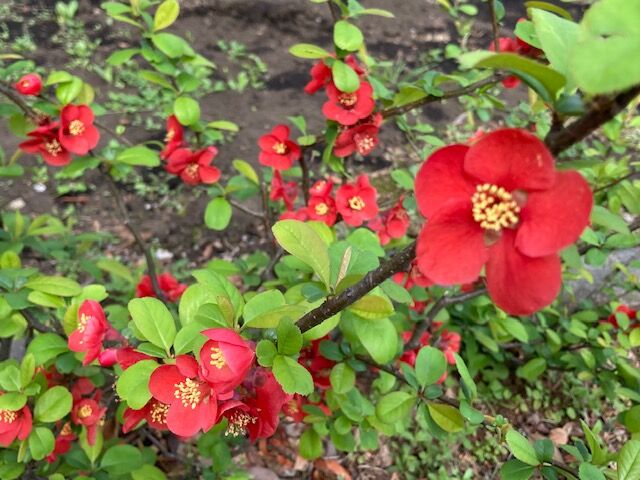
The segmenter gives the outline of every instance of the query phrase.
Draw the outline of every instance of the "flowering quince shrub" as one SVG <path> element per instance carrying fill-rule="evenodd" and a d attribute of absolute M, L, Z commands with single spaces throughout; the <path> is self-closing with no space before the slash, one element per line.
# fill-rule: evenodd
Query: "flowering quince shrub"
<path fill-rule="evenodd" d="M 17 152 L 0 165 L 0 175 L 9 179 L 23 175 L 29 158 L 77 176 L 96 174 L 145 260 L 143 268 L 100 253 L 100 260 L 80 262 L 81 269 L 62 271 L 60 260 L 87 255 L 71 226 L 51 215 L 30 216 L 6 209 L 0 217 L 0 478 L 99 479 L 226 478 L 240 468 L 231 462 L 231 453 L 258 441 L 264 454 L 273 437 L 287 440 L 283 424 L 297 424 L 299 435 L 291 442 L 303 459 L 316 460 L 328 452 L 376 451 L 388 437 L 405 436 L 423 424 L 433 441 L 450 442 L 480 430 L 502 447 L 501 463 L 490 468 L 504 479 L 640 480 L 640 396 L 638 292 L 640 195 L 637 171 L 640 9 L 638 0 L 598 0 L 577 20 L 561 6 L 534 1 L 516 26 L 506 24 L 502 2 L 485 3 L 495 29 L 486 50 L 470 50 L 466 43 L 449 52 L 460 68 L 448 74 L 425 70 L 393 84 L 380 75 L 381 65 L 368 54 L 358 22 L 365 15 L 392 17 L 392 13 L 353 1 L 327 0 L 333 20 L 333 45 L 294 44 L 288 52 L 309 62 L 309 81 L 299 95 L 320 95 L 324 99 L 317 115 L 326 125 L 320 133 L 309 133 L 304 116 L 274 119 L 270 130 L 255 134 L 257 158 L 224 164 L 216 158 L 225 135 L 242 127 L 225 120 L 205 120 L 197 93 L 216 67 L 170 28 L 181 11 L 177 0 L 103 3 L 105 14 L 140 33 L 140 47 L 113 51 L 105 62 L 112 69 L 134 64 L 142 79 L 163 91 L 165 127 L 153 140 L 134 145 L 123 128 L 105 128 L 102 117 L 108 113 L 90 83 L 65 70 L 45 72 L 29 61 L 0 56 L 0 114 L 17 137 Z M 129 219 L 121 182 L 135 171 L 155 168 L 190 191 L 209 196 L 203 222 L 210 230 L 225 231 L 235 215 L 255 220 L 265 250 L 229 260 L 214 258 L 179 275 L 160 269 L 135 222 Z M 398 159 L 393 168 L 378 172 L 372 165 L 387 131 L 397 125 L 404 133 L 429 132 L 419 160 Z M 409 113 L 446 99 L 464 106 L 468 124 L 436 133 Z M 534 410 L 556 424 L 581 417 L 570 441 L 529 431 L 514 413 Z M 504 87 L 528 93 L 529 101 L 515 114 L 491 117 Z M 540 392 L 570 403 L 572 414 L 554 413 L 540 402 Z M 437 3 L 457 22 L 472 10 L 444 0 Z M 515 34 L 501 36 L 499 28 L 514 28 Z M 432 441 L 419 446 L 428 455 Z"/>

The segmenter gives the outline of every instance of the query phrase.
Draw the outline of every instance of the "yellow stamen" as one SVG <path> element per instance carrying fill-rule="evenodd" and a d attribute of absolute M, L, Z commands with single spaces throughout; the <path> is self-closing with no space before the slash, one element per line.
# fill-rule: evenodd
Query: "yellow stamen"
<path fill-rule="evenodd" d="M 491 184 L 485 183 L 476 187 L 476 191 L 471 198 L 472 204 L 472 212 L 474 220 L 479 223 L 482 228 L 493 231 L 498 232 L 505 228 L 510 228 L 517 224 L 519 220 L 518 213 L 520 212 L 520 208 L 511 193 L 507 192 L 504 188 Z"/>
<path fill-rule="evenodd" d="M 211 352 L 210 357 L 211 357 L 210 364 L 218 369 L 222 369 L 222 367 L 224 367 L 226 363 L 224 356 L 220 348 L 219 348 L 213 347 L 215 348 L 211 348 Z"/>
<path fill-rule="evenodd" d="M 199 384 L 191 379 L 188 378 L 184 380 L 186 381 L 175 384 L 176 389 L 174 393 L 175 398 L 180 399 L 184 407 L 191 407 L 193 410 L 200 403 L 202 394 L 200 390 Z"/>
<path fill-rule="evenodd" d="M 60 144 L 57 139 L 53 139 L 49 142 L 45 142 L 45 148 L 49 154 L 53 156 L 57 156 L 62 152 L 62 148 Z"/>
<path fill-rule="evenodd" d="M 236 437 L 242 435 L 246 432 L 246 426 L 250 424 L 256 423 L 257 419 L 256 417 L 253 417 L 243 412 L 238 412 L 233 415 L 229 420 L 228 426 L 225 433 L 226 437 L 230 435 Z"/>
<path fill-rule="evenodd" d="M 82 134 L 85 130 L 85 126 L 83 122 L 79 120 L 75 119 L 70 123 L 69 127 L 69 131 L 71 135 L 76 136 Z"/>
<path fill-rule="evenodd" d="M 169 405 L 162 403 L 158 402 L 153 404 L 151 411 L 151 417 L 153 421 L 157 423 L 162 424 L 166 423 L 166 418 L 169 407 Z"/>
<path fill-rule="evenodd" d="M 17 418 L 17 413 L 13 411 L 5 410 L 0 410 L 0 419 L 5 423 L 13 423 Z"/>
<path fill-rule="evenodd" d="M 320 203 L 316 205 L 314 210 L 317 215 L 326 215 L 329 210 L 329 208 L 326 203 Z"/>
<path fill-rule="evenodd" d="M 363 209 L 365 207 L 365 203 L 361 197 L 359 196 L 354 196 L 348 200 L 349 205 L 351 209 L 359 211 Z"/>
<path fill-rule="evenodd" d="M 338 97 L 340 103 L 344 106 L 345 106 L 349 107 L 355 105 L 357 101 L 357 95 L 354 93 L 340 93 Z"/>
<path fill-rule="evenodd" d="M 84 405 L 79 409 L 78 414 L 78 416 L 82 419 L 84 419 L 90 416 L 93 412 L 92 407 L 88 405 Z"/>
<path fill-rule="evenodd" d="M 274 144 L 272 148 L 275 153 L 281 155 L 286 153 L 287 149 L 286 145 L 282 142 L 278 142 Z"/>

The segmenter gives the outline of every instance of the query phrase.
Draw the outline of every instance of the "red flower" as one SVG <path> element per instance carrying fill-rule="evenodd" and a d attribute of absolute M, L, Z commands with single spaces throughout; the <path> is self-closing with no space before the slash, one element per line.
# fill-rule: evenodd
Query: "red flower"
<path fill-rule="evenodd" d="M 285 211 L 279 216 L 279 220 L 286 220 L 288 219 L 300 221 L 307 221 L 308 217 L 308 208 L 301 208 L 296 211 L 292 210 Z"/>
<path fill-rule="evenodd" d="M 455 361 L 454 353 L 458 353 L 460 350 L 461 342 L 461 338 L 459 334 L 455 332 L 451 332 L 445 329 L 443 329 L 440 335 L 439 343 L 439 347 L 443 352 L 449 364 L 454 365 Z"/>
<path fill-rule="evenodd" d="M 322 389 L 326 389 L 330 387 L 330 372 L 336 362 L 326 358 L 320 353 L 320 344 L 329 337 L 324 337 L 313 341 L 306 347 L 301 350 L 298 362 L 306 368 L 311 373 L 315 386 Z"/>
<path fill-rule="evenodd" d="M 252 343 L 245 340 L 233 330 L 222 328 L 203 330 L 202 334 L 209 338 L 200 351 L 201 376 L 213 385 L 218 393 L 224 393 L 232 390 L 241 383 L 252 365 L 255 355 Z"/>
<path fill-rule="evenodd" d="M 32 428 L 32 416 L 29 407 L 25 406 L 21 409 L 16 411 L 4 410 L 0 410 L 0 446 L 7 448 L 15 440 L 25 440 L 31 432 Z"/>
<path fill-rule="evenodd" d="M 59 131 L 59 140 L 63 147 L 72 153 L 79 155 L 85 155 L 98 144 L 100 136 L 98 129 L 93 125 L 94 117 L 93 111 L 86 105 L 66 105 L 62 110 L 60 115 L 61 127 Z"/>
<path fill-rule="evenodd" d="M 326 90 L 329 99 L 323 106 L 323 113 L 327 119 L 335 121 L 343 125 L 354 125 L 360 120 L 364 119 L 371 115 L 375 106 L 375 102 L 373 98 L 373 87 L 367 82 L 362 81 L 357 91 L 350 93 L 340 91 L 332 84 L 327 85 Z"/>
<path fill-rule="evenodd" d="M 259 438 L 267 438 L 274 434 L 279 423 L 279 414 L 288 397 L 277 382 L 271 371 L 258 367 L 249 383 L 247 396 L 241 401 L 233 400 L 223 403 L 220 407 L 220 418 L 224 417 L 228 419 L 227 434 L 238 436 L 247 433 L 252 442 Z"/>
<path fill-rule="evenodd" d="M 369 227 L 378 234 L 381 244 L 385 245 L 389 243 L 391 239 L 398 239 L 404 237 L 409 227 L 410 220 L 408 215 L 402 204 L 403 198 L 401 197 L 396 205 L 373 220 L 369 223 Z"/>
<path fill-rule="evenodd" d="M 134 429 L 142 420 L 146 420 L 147 424 L 154 429 L 165 430 L 168 428 L 166 422 L 169 405 L 152 398 L 142 409 L 136 410 L 130 408 L 126 408 L 123 414 L 124 423 L 121 431 L 125 434 Z"/>
<path fill-rule="evenodd" d="M 319 60 L 316 64 L 313 65 L 310 71 L 311 79 L 304 88 L 304 90 L 307 94 L 312 95 L 332 81 L 332 73 L 331 68 L 326 65 L 323 60 Z M 353 55 L 348 55 L 345 59 L 345 63 L 351 67 L 360 76 L 365 73 L 364 69 L 360 66 Z"/>
<path fill-rule="evenodd" d="M 185 183 L 190 185 L 194 185 L 202 183 L 207 184 L 211 184 L 215 183 L 219 180 L 221 173 L 219 169 L 210 165 L 218 152 L 217 147 L 210 146 L 194 152 L 187 148 L 178 148 L 169 156 L 167 164 L 165 168 L 168 172 L 180 176 Z"/>
<path fill-rule="evenodd" d="M 167 119 L 166 126 L 167 131 L 165 139 L 165 147 L 160 154 L 160 157 L 165 160 L 176 150 L 184 145 L 184 131 L 182 126 L 174 115 L 170 115 Z"/>
<path fill-rule="evenodd" d="M 134 364 L 142 360 L 153 359 L 148 355 L 137 351 L 132 347 L 125 347 L 117 350 L 117 360 L 120 367 L 125 370 Z"/>
<path fill-rule="evenodd" d="M 337 211 L 335 201 L 332 197 L 328 196 L 324 197 L 316 196 L 311 196 L 309 202 L 307 211 L 308 215 L 311 220 L 322 221 L 330 227 L 335 224 L 337 217 Z"/>
<path fill-rule="evenodd" d="M 97 430 L 107 409 L 106 407 L 100 407 L 96 400 L 88 398 L 85 398 L 75 403 L 71 412 L 71 420 L 77 425 L 82 425 L 86 427 L 87 433 L 87 441 L 89 445 L 94 445 L 96 440 Z"/>
<path fill-rule="evenodd" d="M 331 416 L 331 410 L 322 402 L 315 403 L 308 400 L 307 397 L 297 394 L 296 394 L 286 402 L 283 407 L 283 411 L 286 416 L 289 417 L 296 422 L 302 422 L 307 415 L 307 414 L 303 409 L 304 405 L 311 405 L 320 408 L 327 416 Z"/>
<path fill-rule="evenodd" d="M 418 238 L 417 261 L 419 269 L 437 284 L 446 285 L 475 282 L 485 266 L 488 291 L 495 304 L 510 314 L 530 314 L 550 304 L 556 298 L 561 286 L 561 262 L 556 252 L 576 241 L 588 223 L 593 201 L 589 186 L 580 174 L 574 171 L 556 172 L 552 155 L 538 138 L 524 130 L 504 129 L 487 134 L 472 146 L 452 145 L 438 150 L 423 164 L 416 178 L 416 198 L 421 214 L 428 219 Z"/>
<path fill-rule="evenodd" d="M 610 323 L 612 325 L 616 328 L 620 328 L 615 314 L 618 313 L 622 313 L 626 315 L 629 319 L 634 321 L 630 323 L 631 328 L 640 328 L 640 323 L 636 321 L 637 317 L 637 311 L 631 308 L 626 305 L 619 305 L 616 309 L 604 322 Z"/>
<path fill-rule="evenodd" d="M 185 437 L 193 436 L 201 430 L 206 432 L 216 423 L 218 407 L 216 393 L 206 381 L 200 377 L 196 360 L 188 355 L 179 355 L 176 359 L 176 365 L 162 365 L 152 373 L 149 383 L 149 389 L 153 397 L 160 402 L 169 405 L 166 415 L 167 428 L 174 434 Z"/>
<path fill-rule="evenodd" d="M 71 154 L 63 147 L 58 139 L 59 135 L 58 130 L 58 122 L 50 122 L 40 126 L 27 134 L 31 139 L 19 144 L 19 148 L 24 151 L 30 153 L 38 154 L 42 156 L 44 162 L 52 166 L 65 166 L 71 162 Z"/>
<path fill-rule="evenodd" d="M 166 272 L 157 276 L 158 284 L 166 299 L 171 302 L 175 302 L 179 300 L 184 291 L 185 291 L 188 285 L 180 283 L 171 273 Z M 143 275 L 136 287 L 136 297 L 156 297 L 156 295 L 149 275 Z"/>
<path fill-rule="evenodd" d="M 375 147 L 379 142 L 378 135 L 380 126 L 382 122 L 382 115 L 377 113 L 352 126 L 344 129 L 339 134 L 336 140 L 333 153 L 338 157 L 346 157 L 352 154 L 356 151 L 362 155 L 368 155 Z"/>
<path fill-rule="evenodd" d="M 63 426 L 59 434 L 56 436 L 55 441 L 54 450 L 46 457 L 47 463 L 52 463 L 56 461 L 58 456 L 67 453 L 70 449 L 73 442 L 77 437 L 73 432 L 68 421 Z"/>
<path fill-rule="evenodd" d="M 376 199 L 377 195 L 376 189 L 370 185 L 367 175 L 360 175 L 357 179 L 355 183 L 348 183 L 341 186 L 338 190 L 336 196 L 337 211 L 341 214 L 345 222 L 349 225 L 357 227 L 361 225 L 364 221 L 371 220 L 378 214 L 378 207 Z"/>
<path fill-rule="evenodd" d="M 298 189 L 296 181 L 291 181 L 284 183 L 279 170 L 274 170 L 274 172 L 271 184 L 270 195 L 270 199 L 274 201 L 282 199 L 287 210 L 292 210 L 296 198 L 298 194 Z"/>
<path fill-rule="evenodd" d="M 68 342 L 69 349 L 75 352 L 87 352 L 82 362 L 85 366 L 97 359 L 102 349 L 102 343 L 110 325 L 106 319 L 104 312 L 99 303 L 92 300 L 85 300 L 80 306 L 78 310 L 78 327 L 69 335 Z"/>
<path fill-rule="evenodd" d="M 334 185 L 331 179 L 325 180 L 317 180 L 314 184 L 309 190 L 311 196 L 323 197 L 330 196 Z"/>
<path fill-rule="evenodd" d="M 271 167 L 277 170 L 285 170 L 291 168 L 294 161 L 296 161 L 300 158 L 301 150 L 298 144 L 289 139 L 290 129 L 285 125 L 281 124 L 274 127 L 269 134 L 263 135 L 258 142 L 261 151 L 259 155 L 259 162 L 261 165 Z"/>
<path fill-rule="evenodd" d="M 423 274 L 417 266 L 416 261 L 414 260 L 408 273 L 402 272 L 397 273 L 393 276 L 393 280 L 402 285 L 405 289 L 409 290 L 415 286 L 425 288 L 433 285 L 434 283 L 427 277 Z"/>
<path fill-rule="evenodd" d="M 14 84 L 15 89 L 22 95 L 35 96 L 39 95 L 42 89 L 42 79 L 38 74 L 34 73 L 30 73 L 23 76 Z"/>

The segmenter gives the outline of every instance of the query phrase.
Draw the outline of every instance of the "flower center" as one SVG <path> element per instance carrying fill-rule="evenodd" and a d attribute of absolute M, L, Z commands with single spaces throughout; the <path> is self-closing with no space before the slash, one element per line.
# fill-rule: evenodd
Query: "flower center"
<path fill-rule="evenodd" d="M 191 379 L 187 378 L 184 380 L 186 381 L 175 384 L 176 389 L 174 393 L 175 398 L 180 399 L 184 407 L 191 407 L 193 410 L 200 403 L 202 394 L 199 384 Z"/>
<path fill-rule="evenodd" d="M 161 424 L 166 424 L 166 418 L 169 407 L 169 405 L 159 402 L 155 402 L 152 407 L 150 412 L 151 418 L 154 422 Z"/>
<path fill-rule="evenodd" d="M 168 130 L 166 135 L 165 138 L 165 142 L 170 142 L 175 136 L 175 130 L 173 129 L 169 129 L 171 130 Z"/>
<path fill-rule="evenodd" d="M 0 410 L 0 419 L 5 423 L 13 423 L 17 418 L 17 413 L 13 411 L 4 410 Z"/>
<path fill-rule="evenodd" d="M 236 437 L 242 435 L 246 432 L 246 427 L 247 425 L 256 423 L 257 418 L 250 415 L 244 412 L 238 412 L 230 416 L 228 425 L 225 434 L 226 436 L 230 435 Z"/>
<path fill-rule="evenodd" d="M 185 169 L 186 172 L 188 176 L 192 178 L 196 178 L 199 169 L 199 165 L 196 163 L 190 163 Z"/>
<path fill-rule="evenodd" d="M 355 137 L 356 147 L 358 151 L 361 155 L 365 155 L 371 152 L 371 150 L 375 147 L 374 138 L 369 135 L 356 135 Z"/>
<path fill-rule="evenodd" d="M 71 426 L 70 426 L 69 422 L 66 422 L 62 428 L 60 432 L 60 435 L 63 436 L 68 436 L 72 434 Z"/>
<path fill-rule="evenodd" d="M 361 197 L 359 196 L 354 196 L 349 199 L 348 202 L 351 209 L 359 211 L 363 209 L 365 207 L 365 203 Z"/>
<path fill-rule="evenodd" d="M 286 145 L 282 142 L 278 142 L 274 144 L 272 148 L 275 153 L 281 155 L 286 153 L 287 149 Z"/>
<path fill-rule="evenodd" d="M 81 314 L 80 318 L 78 322 L 78 326 L 77 328 L 80 333 L 84 333 L 85 330 L 88 322 L 88 318 L 85 314 Z"/>
<path fill-rule="evenodd" d="M 343 106 L 350 107 L 356 104 L 357 100 L 357 95 L 354 93 L 340 93 L 338 97 L 339 101 Z"/>
<path fill-rule="evenodd" d="M 46 142 L 45 144 L 45 148 L 49 154 L 53 155 L 51 156 L 56 156 L 62 152 L 62 148 L 60 144 L 57 139 L 52 139 L 51 142 Z"/>
<path fill-rule="evenodd" d="M 329 209 L 326 203 L 320 203 L 315 206 L 315 213 L 319 215 L 325 215 L 328 211 Z"/>
<path fill-rule="evenodd" d="M 211 348 L 211 352 L 210 357 L 211 357 L 210 364 L 218 369 L 222 369 L 223 366 L 225 366 L 226 362 L 223 354 L 220 348 L 214 347 L 215 348 Z"/>
<path fill-rule="evenodd" d="M 84 419 L 90 416 L 93 412 L 92 407 L 88 405 L 84 405 L 79 409 L 78 414 L 79 418 Z"/>
<path fill-rule="evenodd" d="M 82 134 L 85 130 L 85 126 L 83 122 L 79 120 L 76 119 L 71 122 L 69 126 L 69 131 L 71 135 L 76 136 Z"/>
<path fill-rule="evenodd" d="M 325 187 L 326 183 L 326 181 L 322 180 L 320 182 L 319 180 L 313 188 L 314 191 L 320 193 L 318 192 L 322 192 Z"/>
<path fill-rule="evenodd" d="M 513 227 L 519 220 L 518 213 L 520 212 L 520 208 L 511 193 L 507 192 L 504 188 L 491 184 L 486 183 L 477 186 L 476 191 L 471 198 L 472 204 L 472 212 L 474 220 L 479 223 L 482 228 L 498 232 L 505 228 Z"/>

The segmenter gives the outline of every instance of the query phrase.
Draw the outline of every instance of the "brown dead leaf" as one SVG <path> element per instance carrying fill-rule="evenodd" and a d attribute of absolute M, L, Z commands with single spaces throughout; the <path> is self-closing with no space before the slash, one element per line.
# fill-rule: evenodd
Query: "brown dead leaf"
<path fill-rule="evenodd" d="M 338 461 L 330 459 L 319 459 L 314 462 L 315 469 L 323 474 L 317 477 L 322 479 L 341 480 L 353 480 L 350 474 Z"/>

